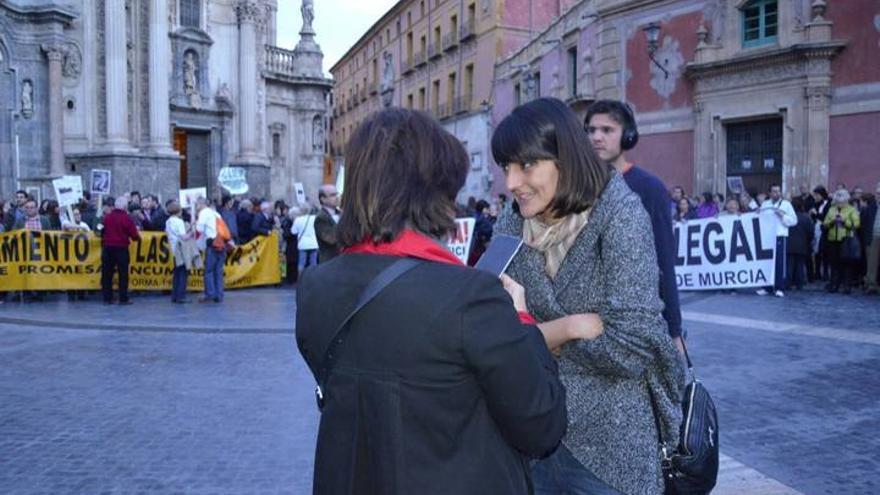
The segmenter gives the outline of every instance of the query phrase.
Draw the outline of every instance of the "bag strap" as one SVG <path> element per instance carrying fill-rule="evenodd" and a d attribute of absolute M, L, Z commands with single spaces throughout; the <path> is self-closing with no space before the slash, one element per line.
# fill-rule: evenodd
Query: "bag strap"
<path fill-rule="evenodd" d="M 421 261 L 411 258 L 402 258 L 384 269 L 369 283 L 360 296 L 352 311 L 342 320 L 334 334 L 325 352 L 319 374 L 316 378 L 317 383 L 315 393 L 319 410 L 323 409 L 326 383 L 338 355 L 338 348 L 344 342 L 351 327 L 349 323 L 356 314 L 390 284 L 404 274 L 419 265 Z"/>

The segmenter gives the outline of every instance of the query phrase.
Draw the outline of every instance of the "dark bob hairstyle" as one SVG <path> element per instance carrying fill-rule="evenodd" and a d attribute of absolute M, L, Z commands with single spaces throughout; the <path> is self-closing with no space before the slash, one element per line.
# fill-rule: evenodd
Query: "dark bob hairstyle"
<path fill-rule="evenodd" d="M 586 210 L 594 204 L 604 189 L 610 177 L 609 165 L 602 162 L 593 151 L 582 125 L 572 110 L 560 100 L 553 98 L 539 98 L 518 107 L 499 124 L 492 137 L 492 151 L 495 162 L 504 169 L 511 163 L 525 164 L 544 159 L 554 161 L 559 172 L 559 177 L 555 196 L 548 207 L 557 219 Z"/>
<path fill-rule="evenodd" d="M 377 112 L 367 118 L 354 132 L 345 148 L 345 171 L 342 214 L 337 229 L 338 241 L 342 247 L 348 247 L 368 239 L 376 243 L 393 241 L 406 227 L 437 238 L 443 238 L 455 229 L 456 195 L 464 185 L 469 165 L 467 155 L 461 143 L 425 113 L 397 108 L 392 108 Z"/>

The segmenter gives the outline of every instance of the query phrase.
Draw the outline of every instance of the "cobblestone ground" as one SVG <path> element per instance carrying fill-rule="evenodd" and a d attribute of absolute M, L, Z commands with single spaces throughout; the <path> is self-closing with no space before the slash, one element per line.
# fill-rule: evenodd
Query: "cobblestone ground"
<path fill-rule="evenodd" d="M 134 306 L 106 308 L 93 302 L 72 304 L 57 300 L 33 304 L 6 303 L 0 307 L 0 494 L 309 494 L 317 418 L 310 376 L 297 351 L 293 336 L 293 291 L 277 289 L 230 292 L 223 306 L 185 305 L 180 325 L 168 317 L 173 306 L 160 297 L 139 297 Z M 749 295 L 687 294 L 682 298 L 693 358 L 720 411 L 722 452 L 741 470 L 749 471 L 749 480 L 723 475 L 718 494 L 880 494 L 880 339 L 880 299 L 809 292 L 778 299 Z M 784 331 L 768 331 L 768 322 L 779 322 Z M 843 338 L 835 330 L 849 330 Z"/>

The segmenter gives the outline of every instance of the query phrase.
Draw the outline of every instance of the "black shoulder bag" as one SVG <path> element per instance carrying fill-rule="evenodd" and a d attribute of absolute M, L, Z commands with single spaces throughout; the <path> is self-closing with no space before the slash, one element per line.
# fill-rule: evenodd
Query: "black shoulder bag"
<path fill-rule="evenodd" d="M 692 378 L 686 387 L 683 403 L 683 422 L 681 426 L 679 444 L 676 451 L 670 453 L 664 444 L 661 445 L 661 461 L 666 495 L 702 495 L 709 494 L 716 484 L 719 465 L 719 440 L 717 415 L 715 406 L 708 392 L 701 382 L 697 379 L 683 339 L 682 343 L 689 372 Z"/>
<path fill-rule="evenodd" d="M 326 386 L 329 376 L 338 354 L 338 348 L 344 341 L 350 329 L 349 323 L 356 314 L 390 284 L 405 273 L 421 263 L 420 261 L 412 258 L 403 258 L 396 261 L 379 273 L 367 286 L 359 298 L 354 308 L 342 321 L 338 327 L 325 352 L 319 374 L 316 378 L 317 383 L 315 391 L 318 409 L 322 410 L 325 402 Z"/>

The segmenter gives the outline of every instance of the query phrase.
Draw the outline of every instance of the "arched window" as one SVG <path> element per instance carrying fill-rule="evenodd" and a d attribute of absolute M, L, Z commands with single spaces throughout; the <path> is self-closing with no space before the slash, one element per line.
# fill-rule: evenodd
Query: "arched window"
<path fill-rule="evenodd" d="M 773 43 L 777 41 L 778 23 L 778 0 L 750 0 L 741 7 L 742 15 L 742 38 L 744 47 L 750 47 Z"/>
<path fill-rule="evenodd" d="M 201 4 L 200 0 L 180 0 L 180 22 L 181 26 L 186 26 L 199 28 L 201 26 L 200 22 Z"/>

